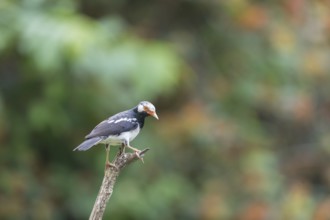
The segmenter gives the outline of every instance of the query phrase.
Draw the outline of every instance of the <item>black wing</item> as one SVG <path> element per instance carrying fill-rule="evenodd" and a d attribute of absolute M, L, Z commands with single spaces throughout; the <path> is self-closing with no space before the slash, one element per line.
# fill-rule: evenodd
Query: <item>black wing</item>
<path fill-rule="evenodd" d="M 124 132 L 136 129 L 138 127 L 138 123 L 135 119 L 129 118 L 124 118 L 127 120 L 116 119 L 118 120 L 111 120 L 111 118 L 107 119 L 109 120 L 104 120 L 93 129 L 85 138 L 87 139 L 95 137 L 105 136 L 114 135 L 118 135 Z"/>

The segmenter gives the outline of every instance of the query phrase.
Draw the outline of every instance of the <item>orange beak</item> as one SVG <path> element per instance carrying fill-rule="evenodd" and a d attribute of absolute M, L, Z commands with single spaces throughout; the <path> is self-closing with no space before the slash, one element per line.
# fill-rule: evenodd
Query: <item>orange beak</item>
<path fill-rule="evenodd" d="M 159 118 L 157 114 L 155 113 L 157 112 L 149 112 L 150 113 L 148 114 L 152 116 L 158 120 L 159 120 Z"/>

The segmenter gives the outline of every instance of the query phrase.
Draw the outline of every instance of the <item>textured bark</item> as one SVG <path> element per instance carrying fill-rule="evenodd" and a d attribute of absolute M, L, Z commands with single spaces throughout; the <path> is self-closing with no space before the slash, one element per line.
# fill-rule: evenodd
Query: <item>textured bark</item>
<path fill-rule="evenodd" d="M 140 158 L 134 153 L 123 153 L 121 148 L 119 152 L 112 163 L 116 165 L 116 167 L 112 167 L 108 166 L 105 167 L 105 172 L 102 184 L 101 186 L 92 211 L 89 220 L 101 220 L 105 211 L 107 203 L 111 196 L 113 192 L 113 188 L 115 184 L 117 178 L 124 167 L 134 161 L 138 160 Z M 150 149 L 146 148 L 148 149 L 145 149 L 139 154 L 141 158 L 145 155 L 144 154 Z"/>

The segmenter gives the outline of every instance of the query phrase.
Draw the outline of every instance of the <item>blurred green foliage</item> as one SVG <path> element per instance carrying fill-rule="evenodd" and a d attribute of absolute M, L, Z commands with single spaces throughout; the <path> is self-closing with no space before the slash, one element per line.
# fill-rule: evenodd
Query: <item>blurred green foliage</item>
<path fill-rule="evenodd" d="M 330 4 L 326 1 L 302 1 L 298 0 L 276 1 L 140 1 L 64 0 L 58 1 L 36 0 L 1 0 L 0 5 L 0 211 L 0 219 L 88 219 L 102 179 L 105 157 L 104 147 L 98 146 L 87 152 L 71 152 L 98 122 L 119 111 L 130 108 L 142 100 L 152 101 L 157 108 L 160 121 L 148 119 L 142 132 L 132 145 L 139 148 L 152 147 L 145 159 L 145 164 L 137 163 L 126 168 L 119 178 L 105 214 L 105 219 L 226 219 L 249 220 L 277 219 L 298 220 L 321 220 L 330 218 L 329 175 L 330 131 L 330 79 L 329 70 Z"/>

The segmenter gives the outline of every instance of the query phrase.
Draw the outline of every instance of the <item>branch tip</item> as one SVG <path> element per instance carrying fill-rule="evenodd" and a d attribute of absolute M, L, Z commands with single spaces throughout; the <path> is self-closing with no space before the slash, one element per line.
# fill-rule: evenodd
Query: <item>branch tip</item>
<path fill-rule="evenodd" d="M 143 157 L 146 152 L 150 150 L 150 148 L 147 148 L 143 150 L 139 153 L 139 156 Z"/>

